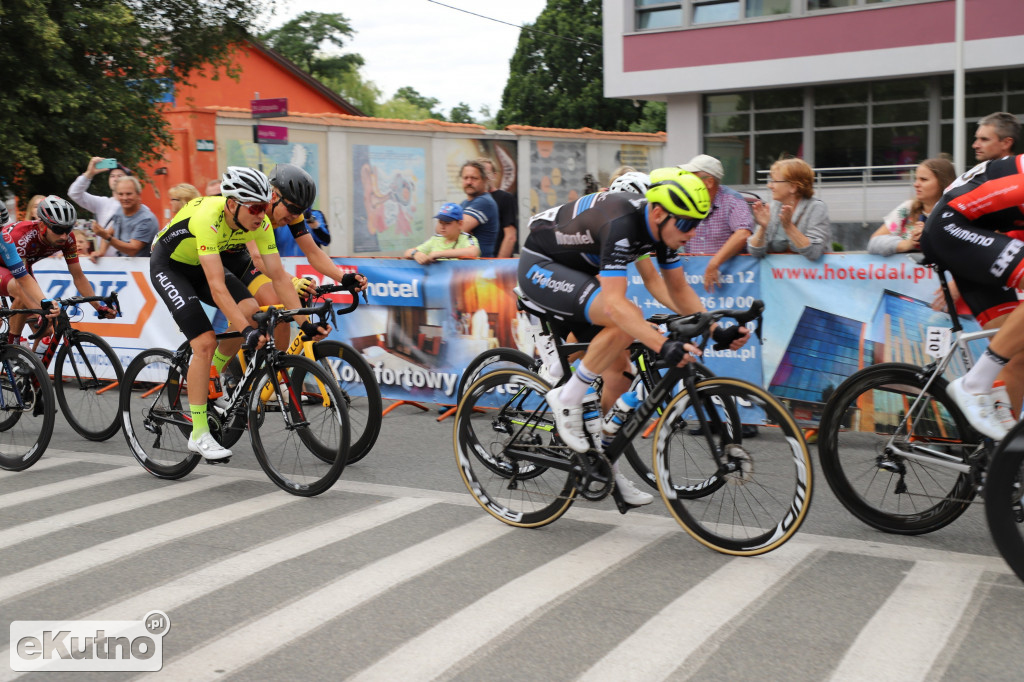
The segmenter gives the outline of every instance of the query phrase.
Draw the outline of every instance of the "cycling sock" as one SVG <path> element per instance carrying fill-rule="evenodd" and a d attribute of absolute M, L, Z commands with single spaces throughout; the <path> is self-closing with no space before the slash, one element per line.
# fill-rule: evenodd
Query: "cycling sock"
<path fill-rule="evenodd" d="M 231 357 L 222 353 L 219 347 L 215 351 L 212 363 L 218 373 L 222 373 L 225 365 L 230 361 Z"/>
<path fill-rule="evenodd" d="M 990 393 L 994 382 L 1009 360 L 992 352 L 990 348 L 986 350 L 972 368 L 964 377 L 962 385 L 967 392 L 974 394 L 985 394 Z"/>
<path fill-rule="evenodd" d="M 567 383 L 562 386 L 559 395 L 563 402 L 570 404 L 581 404 L 588 388 L 591 386 L 597 377 L 597 375 L 587 369 L 582 361 L 581 361 Z"/>
<path fill-rule="evenodd" d="M 197 405 L 189 404 L 193 427 L 191 437 L 194 442 L 205 433 L 210 432 L 207 415 L 207 404 Z"/>

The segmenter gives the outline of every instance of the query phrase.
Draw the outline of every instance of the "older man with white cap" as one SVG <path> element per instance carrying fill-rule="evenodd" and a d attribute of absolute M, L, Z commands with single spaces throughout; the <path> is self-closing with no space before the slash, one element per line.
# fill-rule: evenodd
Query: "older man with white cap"
<path fill-rule="evenodd" d="M 707 217 L 697 226 L 694 237 L 686 244 L 686 254 L 713 254 L 707 266 L 704 276 L 704 286 L 710 293 L 717 286 L 721 286 L 720 268 L 723 263 L 736 255 L 746 251 L 746 242 L 753 232 L 753 217 L 748 203 L 738 192 L 721 184 L 724 174 L 723 165 L 718 159 L 702 153 L 679 167 L 696 175 L 703 181 L 708 190 L 711 200 L 711 210 Z"/>

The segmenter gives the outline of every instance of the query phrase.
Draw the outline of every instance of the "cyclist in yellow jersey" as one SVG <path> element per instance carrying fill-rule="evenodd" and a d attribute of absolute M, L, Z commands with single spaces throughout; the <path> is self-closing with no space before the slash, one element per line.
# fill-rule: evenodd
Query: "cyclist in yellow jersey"
<path fill-rule="evenodd" d="M 340 283 L 346 275 L 316 243 L 307 228 L 303 216 L 304 211 L 311 207 L 316 197 L 316 186 L 311 176 L 303 169 L 292 164 L 283 163 L 277 165 L 269 174 L 272 195 L 267 214 L 273 228 L 288 226 L 292 236 L 312 267 L 321 274 Z M 230 248 L 221 252 L 224 267 L 245 284 L 261 306 L 278 304 L 280 301 L 270 279 L 265 273 L 262 255 L 254 242 L 248 242 L 248 248 Z M 214 356 L 213 364 L 220 372 L 238 350 L 238 341 L 228 340 L 221 344 Z M 289 327 L 282 325 L 276 329 L 278 347 L 287 347 L 289 339 Z M 297 293 L 302 294 L 314 284 L 308 279 L 293 277 L 292 282 Z M 366 287 L 366 277 L 356 274 L 359 292 Z"/>
<path fill-rule="evenodd" d="M 222 196 L 197 198 L 189 202 L 156 237 L 151 258 L 150 278 L 154 288 L 191 344 L 193 353 L 187 377 L 188 394 L 193 427 L 187 447 L 212 462 L 226 460 L 232 453 L 217 443 L 210 434 L 207 415 L 209 369 L 217 344 L 215 333 L 201 303 L 218 307 L 233 327 L 241 330 L 243 342 L 250 351 L 262 346 L 265 340 L 254 327 L 252 316 L 260 307 L 239 279 L 223 267 L 220 252 L 254 242 L 263 259 L 266 270 L 281 301 L 289 308 L 299 308 L 300 303 L 289 276 L 282 267 L 270 221 L 266 215 L 271 197 L 269 181 L 261 171 L 243 167 L 228 167 L 221 180 Z M 295 319 L 309 336 L 320 336 L 327 331 L 303 317 Z"/>

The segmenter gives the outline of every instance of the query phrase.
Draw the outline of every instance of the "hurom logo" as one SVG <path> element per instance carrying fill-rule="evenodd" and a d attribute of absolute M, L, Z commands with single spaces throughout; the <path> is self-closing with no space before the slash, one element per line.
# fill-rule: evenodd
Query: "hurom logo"
<path fill-rule="evenodd" d="M 170 629 L 170 619 L 163 611 L 151 611 L 140 621 L 12 621 L 10 628 L 10 664 L 13 671 L 20 672 L 55 671 L 98 671 L 151 672 L 161 670 L 163 662 L 163 638 Z"/>

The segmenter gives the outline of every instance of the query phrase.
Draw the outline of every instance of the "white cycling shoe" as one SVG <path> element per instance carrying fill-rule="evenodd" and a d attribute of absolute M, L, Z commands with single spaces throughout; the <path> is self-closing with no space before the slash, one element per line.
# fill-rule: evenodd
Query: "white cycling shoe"
<path fill-rule="evenodd" d="M 623 474 L 619 472 L 616 466 L 614 473 L 614 482 L 619 491 L 623 501 L 632 506 L 643 506 L 651 503 L 654 499 L 652 495 L 639 489 L 632 481 Z"/>
<path fill-rule="evenodd" d="M 947 388 L 947 394 L 959 407 L 970 424 L 983 435 L 997 441 L 1001 441 L 1015 424 L 1009 409 L 1002 402 L 997 408 L 996 395 L 992 393 L 980 394 L 969 393 L 963 387 L 963 376 L 950 383 Z"/>
<path fill-rule="evenodd" d="M 560 398 L 561 387 L 552 389 L 546 393 L 545 397 L 552 412 L 558 434 L 563 442 L 578 453 L 586 453 L 590 448 L 590 444 L 587 438 L 583 423 L 583 404 L 571 405 L 564 404 Z"/>
<path fill-rule="evenodd" d="M 194 440 L 190 434 L 188 445 L 188 449 L 203 456 L 204 459 L 211 462 L 220 462 L 232 457 L 232 452 L 228 449 L 223 447 L 214 439 L 211 433 L 207 432 L 200 436 L 198 440 Z"/>

